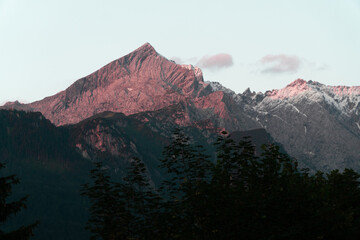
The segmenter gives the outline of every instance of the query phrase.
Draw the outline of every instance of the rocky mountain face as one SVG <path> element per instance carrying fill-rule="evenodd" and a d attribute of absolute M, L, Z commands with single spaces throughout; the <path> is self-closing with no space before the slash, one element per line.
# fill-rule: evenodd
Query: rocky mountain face
<path fill-rule="evenodd" d="M 360 87 L 326 86 L 317 82 L 298 79 L 282 89 L 259 93 L 251 92 L 249 88 L 243 94 L 238 94 L 216 82 L 204 82 L 201 70 L 190 65 L 179 65 L 157 53 L 153 47 L 147 43 L 131 53 L 110 63 L 99 70 L 77 81 L 64 91 L 31 104 L 9 103 L 3 107 L 40 112 L 53 123 L 58 126 L 78 123 L 95 115 L 107 111 L 121 113 L 123 118 L 130 117 L 131 121 L 137 121 L 153 131 L 158 131 L 159 136 L 167 136 L 174 125 L 198 128 L 203 136 L 226 130 L 230 132 L 264 128 L 276 142 L 280 143 L 289 154 L 298 159 L 301 167 L 325 170 L 349 167 L 360 170 L 360 153 L 357 149 L 360 144 Z M 81 148 L 101 149 L 114 155 L 121 153 L 120 148 L 112 146 L 109 140 L 104 140 L 101 145 L 95 131 L 103 131 L 99 122 L 98 129 L 86 134 L 86 143 L 79 139 L 73 143 Z M 87 131 L 85 124 L 83 129 L 78 127 L 78 136 Z M 134 147 L 124 152 L 136 152 Z M 123 143 L 129 147 L 131 143 Z M 104 118 L 108 122 L 110 118 Z M 88 154 L 92 154 L 89 149 Z"/>
<path fill-rule="evenodd" d="M 358 148 L 360 145 L 360 129 L 359 125 L 360 115 L 360 87 L 348 87 L 340 86 L 338 87 L 326 86 L 317 82 L 307 81 L 299 79 L 280 90 L 275 90 L 266 92 L 261 101 L 254 101 L 251 105 L 257 113 L 255 117 L 260 124 L 273 136 L 275 140 L 283 144 L 287 152 L 291 155 L 301 160 L 304 166 L 317 169 L 328 170 L 338 168 L 342 169 L 348 167 L 354 168 L 360 171 L 360 152 Z"/>
<path fill-rule="evenodd" d="M 188 97 L 195 97 L 200 96 L 205 87 L 201 70 L 195 67 L 178 65 L 159 55 L 151 45 L 147 43 L 142 46 L 133 52 L 121 58 L 110 63 L 99 70 L 77 81 L 65 90 L 55 95 L 27 105 L 20 106 L 19 103 L 8 104 L 7 107 L 23 108 L 29 110 L 42 112 L 45 117 L 50 120 L 56 125 L 62 125 L 75 123 L 99 113 L 106 111 L 121 112 L 127 115 L 144 111 L 160 109 L 178 102 Z"/>
<path fill-rule="evenodd" d="M 157 53 L 151 45 L 146 43 L 135 51 L 121 58 L 110 63 L 99 70 L 77 81 L 64 91 L 39 101 L 28 104 L 22 104 L 18 102 L 8 103 L 3 107 L 32 111 L 39 111 L 48 119 L 57 126 L 76 123 L 97 114 L 105 111 L 120 112 L 126 115 L 147 111 L 153 111 L 177 104 L 181 104 L 189 111 L 184 113 L 184 118 L 177 120 L 179 124 L 188 125 L 211 119 L 213 125 L 242 130 L 261 127 L 260 125 L 250 120 L 234 102 L 233 98 L 222 91 L 214 91 L 212 87 L 204 82 L 202 72 L 199 68 L 188 65 L 179 65 Z"/>

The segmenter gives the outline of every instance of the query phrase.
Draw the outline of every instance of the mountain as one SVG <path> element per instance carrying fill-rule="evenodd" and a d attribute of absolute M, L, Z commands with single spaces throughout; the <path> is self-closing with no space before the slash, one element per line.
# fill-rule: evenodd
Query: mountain
<path fill-rule="evenodd" d="M 256 93 L 252 92 L 248 88 L 243 94 L 238 94 L 222 86 L 218 83 L 209 83 L 214 91 L 222 91 L 226 94 L 232 97 L 248 117 L 257 123 L 269 133 L 277 143 L 281 143 L 287 153 L 299 160 L 300 167 L 304 167 L 326 171 L 335 169 L 353 168 L 360 171 L 360 152 L 357 150 L 360 145 L 360 87 L 334 86 L 329 86 L 313 81 L 306 81 L 302 79 L 297 79 L 282 89 Z"/>
<path fill-rule="evenodd" d="M 360 96 L 359 87 L 327 86 L 317 82 L 298 79 L 282 89 L 256 93 L 248 89 L 242 93 L 238 94 L 216 82 L 204 82 L 201 70 L 190 65 L 179 65 L 159 54 L 150 44 L 147 43 L 129 54 L 112 62 L 95 72 L 78 80 L 64 91 L 39 101 L 28 104 L 20 104 L 19 102 L 7 103 L 3 108 L 11 108 L 40 112 L 56 126 L 75 124 L 102 112 L 107 111 L 121 113 L 125 116 L 132 116 L 145 123 L 150 117 L 163 120 L 148 124 L 151 129 L 151 124 L 164 124 L 159 131 L 164 134 L 170 131 L 165 124 L 192 127 L 204 130 L 202 134 L 216 133 L 225 130 L 232 132 L 264 128 L 276 142 L 280 143 L 289 154 L 298 159 L 301 167 L 324 170 L 349 167 L 360 170 L 360 153 L 356 150 L 360 142 L 359 100 Z M 96 147 L 96 140 L 89 145 Z"/>
<path fill-rule="evenodd" d="M 279 143 L 285 152 L 298 159 L 300 167 L 309 167 L 312 171 L 351 168 L 360 171 L 360 87 L 328 86 L 314 81 L 296 80 L 282 89 L 255 93 L 248 89 L 238 94 L 216 82 L 205 82 L 200 68 L 189 65 L 180 65 L 162 56 L 149 44 L 145 44 L 131 53 L 110 63 L 92 74 L 78 80 L 64 91 L 39 101 L 28 104 L 22 104 L 16 101 L 5 104 L 0 111 L 0 160 L 6 163 L 6 174 L 16 173 L 23 181 L 14 191 L 15 197 L 29 194 L 28 210 L 9 222 L 9 228 L 38 219 L 42 222 L 36 233 L 37 239 L 88 239 L 88 235 L 83 228 L 87 217 L 87 202 L 79 196 L 79 186 L 88 180 L 91 162 L 101 160 L 114 178 L 120 178 L 124 175 L 132 157 L 139 157 L 145 164 L 147 172 L 152 184 L 157 185 L 164 177 L 158 166 L 164 146 L 168 145 L 173 130 L 180 125 L 193 141 L 204 146 L 209 155 L 214 149 L 213 143 L 221 132 L 226 130 L 236 142 L 249 135 L 256 146 L 256 151 L 260 153 L 260 145 L 264 143 Z M 71 232 L 71 236 L 65 233 Z"/>
<path fill-rule="evenodd" d="M 94 115 L 106 111 L 121 112 L 127 115 L 139 112 L 151 110 L 157 110 L 175 103 L 190 96 L 193 97 L 199 96 L 204 89 L 203 77 L 200 69 L 189 66 L 182 66 L 170 61 L 158 54 L 150 44 L 146 43 L 135 51 L 108 64 L 99 70 L 77 81 L 65 90 L 55 95 L 27 105 L 22 105 L 23 109 L 42 112 L 44 116 L 56 125 L 62 125 L 76 123 Z M 7 104 L 8 107 L 20 108 L 19 103 Z"/>
<path fill-rule="evenodd" d="M 57 126 L 76 123 L 97 114 L 105 111 L 120 112 L 128 115 L 141 112 L 158 110 L 179 103 L 199 113 L 194 121 L 198 122 L 212 118 L 215 125 L 220 125 L 230 129 L 243 130 L 260 126 L 247 118 L 229 96 L 222 91 L 216 91 L 208 84 L 204 83 L 202 72 L 199 68 L 188 65 L 179 65 L 157 53 L 151 45 L 147 43 L 127 55 L 110 63 L 99 70 L 85 77 L 78 80 L 64 91 L 39 101 L 28 104 L 22 104 L 18 102 L 8 103 L 3 107 L 32 111 L 39 111 L 48 119 Z M 186 125 L 193 120 L 185 116 Z M 192 114 L 186 111 L 187 115 Z"/>
<path fill-rule="evenodd" d="M 336 87 L 324 85 L 314 81 L 306 81 L 299 79 L 282 89 L 270 91 L 266 92 L 260 102 L 253 102 L 251 105 L 257 113 L 255 117 L 258 121 L 271 135 L 275 141 L 282 143 L 288 153 L 301 161 L 303 165 L 315 169 L 320 169 L 326 171 L 337 168 L 343 169 L 349 167 L 360 170 L 360 152 L 357 150 L 360 145 L 360 129 L 359 125 L 360 115 L 360 87 L 350 87 L 340 86 Z"/>

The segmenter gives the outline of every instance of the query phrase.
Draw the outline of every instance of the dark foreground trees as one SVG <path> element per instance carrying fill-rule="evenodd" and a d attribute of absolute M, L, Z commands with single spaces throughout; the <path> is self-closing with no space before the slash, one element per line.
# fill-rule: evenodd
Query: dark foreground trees
<path fill-rule="evenodd" d="M 83 186 L 83 194 L 89 197 L 92 203 L 91 214 L 88 225 L 93 234 L 93 239 L 299 239 L 360 239 L 360 201 L 359 174 L 348 169 L 342 172 L 335 170 L 327 174 L 320 172 L 309 174 L 307 169 L 299 170 L 296 162 L 288 156 L 280 152 L 278 147 L 273 145 L 265 146 L 261 155 L 256 154 L 255 149 L 248 138 L 236 145 L 230 138 L 220 137 L 217 142 L 216 161 L 211 162 L 201 146 L 197 146 L 179 130 L 177 130 L 170 145 L 165 148 L 160 167 L 166 172 L 166 180 L 158 190 L 149 183 L 146 168 L 140 159 L 134 159 L 131 164 L 128 176 L 120 183 L 113 182 L 102 165 L 98 163 L 92 172 L 93 184 Z"/>
<path fill-rule="evenodd" d="M 0 172 L 0 226 L 5 223 L 8 219 L 10 217 L 22 210 L 20 209 L 26 208 L 26 201 L 27 197 L 24 197 L 19 200 L 15 201 L 9 201 L 9 198 L 12 192 L 12 186 L 19 183 L 19 179 L 14 175 L 4 176 Z M 38 223 L 34 223 L 27 226 L 22 226 L 15 230 L 9 231 L 11 232 L 6 232 L 0 229 L 0 240 L 25 240 L 29 239 L 32 235 L 33 230 Z M 5 167 L 3 163 L 0 162 L 0 170 Z"/>

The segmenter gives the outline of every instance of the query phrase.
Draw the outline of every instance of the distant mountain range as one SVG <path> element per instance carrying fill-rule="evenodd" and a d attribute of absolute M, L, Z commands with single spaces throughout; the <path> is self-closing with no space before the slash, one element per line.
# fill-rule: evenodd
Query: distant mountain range
<path fill-rule="evenodd" d="M 243 94 L 238 94 L 216 82 L 204 82 L 202 72 L 199 68 L 189 65 L 180 65 L 160 55 L 150 44 L 146 43 L 131 53 L 108 64 L 97 71 L 77 81 L 65 90 L 39 101 L 28 104 L 13 102 L 6 103 L 2 108 L 40 112 L 56 126 L 70 125 L 75 131 L 72 144 L 87 158 L 94 158 L 94 150 L 115 156 L 131 152 L 115 146 L 120 140 L 116 138 L 110 140 L 109 136 L 114 134 L 109 130 L 106 136 L 102 135 L 105 130 L 102 124 L 107 123 L 119 131 L 117 122 L 125 120 L 134 124 L 140 124 L 161 136 L 168 136 L 174 126 L 179 126 L 195 128 L 205 136 L 225 130 L 230 132 L 251 130 L 262 128 L 292 156 L 298 159 L 300 166 L 327 171 L 336 168 L 344 169 L 348 167 L 360 170 L 360 103 L 360 87 L 329 86 L 313 81 L 296 80 L 282 89 L 256 93 L 247 89 Z M 123 143 L 128 148 L 136 149 L 136 144 Z M 124 127 L 121 131 L 128 130 Z"/>

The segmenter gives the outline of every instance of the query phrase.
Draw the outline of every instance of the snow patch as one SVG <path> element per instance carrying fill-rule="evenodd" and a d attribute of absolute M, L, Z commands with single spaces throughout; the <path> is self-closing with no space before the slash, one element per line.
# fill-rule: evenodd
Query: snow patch
<path fill-rule="evenodd" d="M 328 105 L 333 107 L 340 111 L 344 115 L 349 116 L 353 114 L 359 115 L 360 95 L 360 86 L 351 87 L 341 86 L 330 86 L 319 83 L 311 80 L 307 82 L 301 79 L 299 79 L 283 88 L 283 89 L 268 91 L 265 93 L 267 100 L 273 100 L 274 105 L 274 100 L 281 101 L 288 100 L 286 101 L 294 103 L 298 102 L 300 103 L 304 101 L 304 97 L 307 101 L 318 102 L 325 101 Z M 296 111 L 300 113 L 297 108 L 293 106 Z M 302 115 L 306 116 L 305 114 Z"/>
<path fill-rule="evenodd" d="M 258 117 L 257 115 L 256 120 L 261 126 L 262 127 L 264 128 L 263 124 L 261 123 L 259 118 Z"/>
<path fill-rule="evenodd" d="M 290 103 L 288 104 L 293 107 L 296 111 L 306 117 L 309 117 L 307 115 L 303 113 L 294 105 Z"/>
<path fill-rule="evenodd" d="M 283 119 L 280 117 L 276 115 L 272 115 L 275 117 L 281 120 L 287 124 L 289 123 L 287 122 Z"/>

